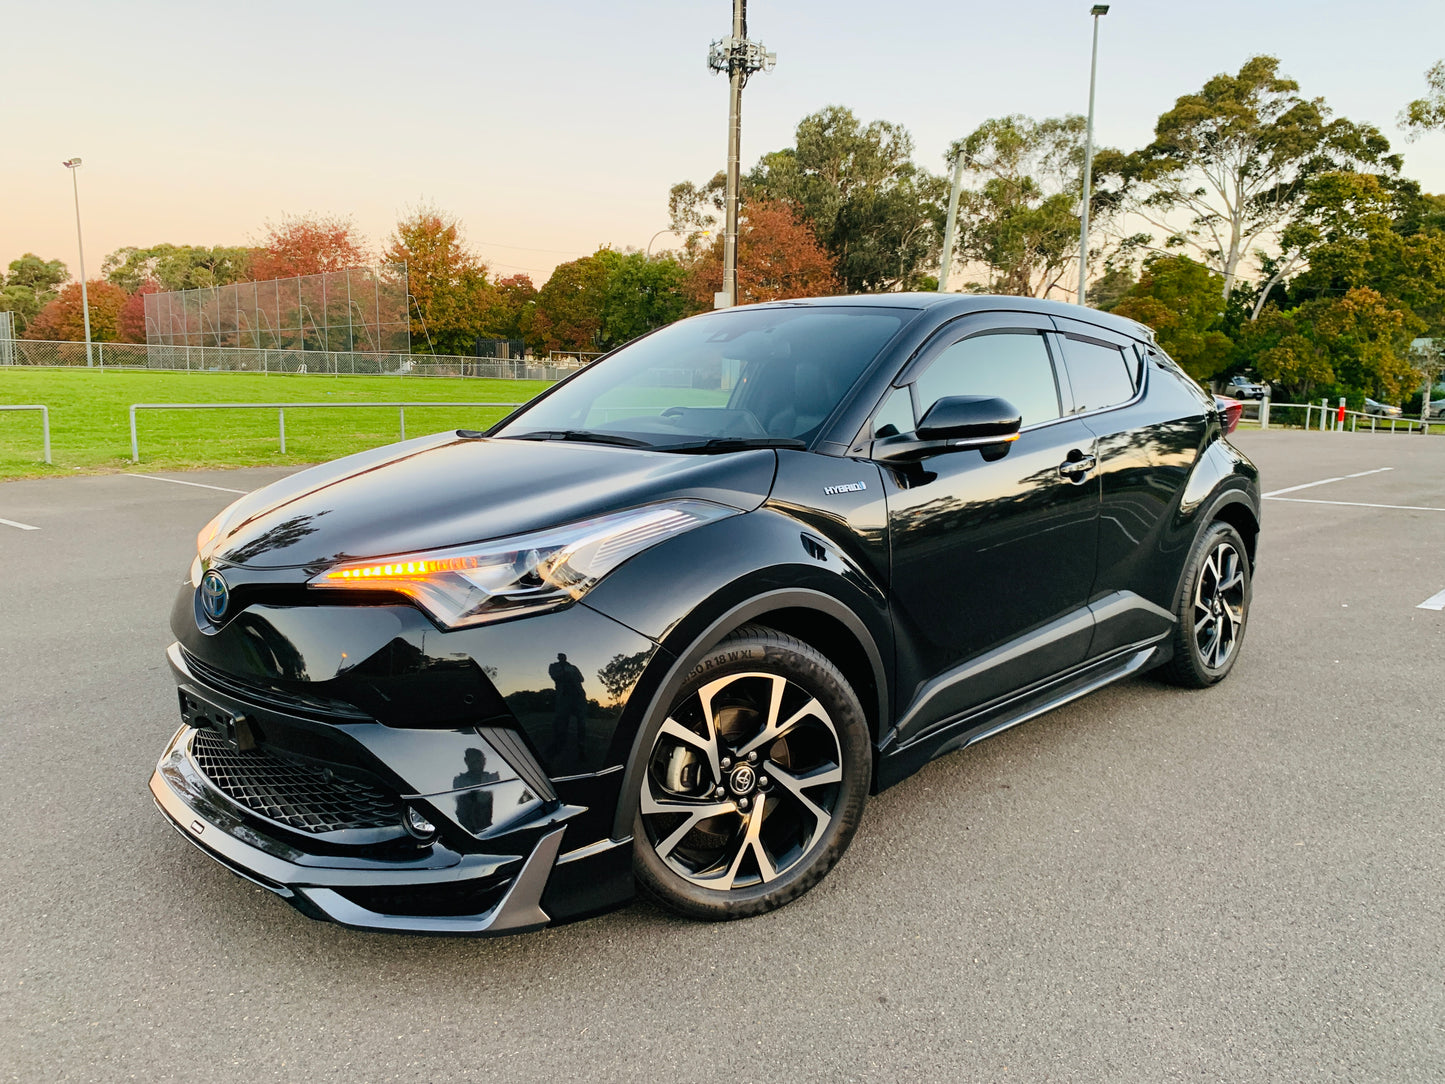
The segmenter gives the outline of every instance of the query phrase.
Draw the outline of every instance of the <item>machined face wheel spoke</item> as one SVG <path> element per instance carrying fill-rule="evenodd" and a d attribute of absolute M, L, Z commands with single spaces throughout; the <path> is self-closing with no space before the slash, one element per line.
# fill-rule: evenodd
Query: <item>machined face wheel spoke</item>
<path fill-rule="evenodd" d="M 727 871 L 716 879 L 714 887 L 725 891 L 733 888 L 745 859 L 751 854 L 757 865 L 762 882 L 766 883 L 776 879 L 778 872 L 759 835 L 766 811 L 767 795 L 760 795 L 753 809 L 746 817 L 742 842 Z"/>
<path fill-rule="evenodd" d="M 666 859 L 683 839 L 703 820 L 722 815 L 737 812 L 737 805 L 733 800 L 702 802 L 667 798 L 659 799 L 653 794 L 651 780 L 644 785 L 642 796 L 642 811 L 645 816 L 663 814 L 684 815 L 684 821 L 663 840 L 654 845 L 659 856 Z"/>
<path fill-rule="evenodd" d="M 809 788 L 840 782 L 842 778 L 842 768 L 836 765 L 827 766 L 803 775 L 795 775 L 773 764 L 769 769 L 774 780 L 789 792 L 794 800 L 801 804 L 815 819 L 814 835 L 822 831 L 832 819 L 831 813 L 824 810 L 809 798 L 805 792 Z"/>
<path fill-rule="evenodd" d="M 780 707 L 780 697 L 775 697 L 771 709 L 771 714 L 763 731 L 738 749 L 738 753 L 743 756 L 787 735 L 795 727 L 806 718 L 823 716 L 823 710 L 817 699 L 812 699 L 787 719 L 780 722 L 776 718 Z"/>

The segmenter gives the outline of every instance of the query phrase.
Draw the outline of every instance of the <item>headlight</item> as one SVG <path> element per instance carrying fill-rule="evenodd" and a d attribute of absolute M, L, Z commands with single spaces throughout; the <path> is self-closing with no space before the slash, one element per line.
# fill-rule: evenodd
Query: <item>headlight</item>
<path fill-rule="evenodd" d="M 565 605 L 580 598 L 612 570 L 644 550 L 698 526 L 737 514 L 737 510 L 700 500 L 683 500 L 648 506 L 520 536 L 469 545 L 338 564 L 309 580 L 309 587 L 324 589 L 384 590 L 407 596 L 444 626 L 462 627 Z"/>
<path fill-rule="evenodd" d="M 199 556 L 205 557 L 207 549 L 224 527 L 234 508 L 240 503 L 240 498 L 227 506 L 211 520 L 197 533 L 197 551 Z"/>

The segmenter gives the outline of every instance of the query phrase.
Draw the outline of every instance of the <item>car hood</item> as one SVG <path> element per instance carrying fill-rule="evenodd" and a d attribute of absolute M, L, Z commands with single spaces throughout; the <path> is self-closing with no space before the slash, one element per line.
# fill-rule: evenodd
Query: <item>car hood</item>
<path fill-rule="evenodd" d="M 709 455 L 692 455 L 579 443 L 470 438 L 447 432 L 383 447 L 305 470 L 243 497 L 230 508 L 202 556 L 250 568 L 318 567 L 343 559 L 382 556 L 499 538 L 670 498 L 700 498 L 747 510 L 758 507 L 769 493 L 776 467 L 776 452 L 766 448 Z"/>

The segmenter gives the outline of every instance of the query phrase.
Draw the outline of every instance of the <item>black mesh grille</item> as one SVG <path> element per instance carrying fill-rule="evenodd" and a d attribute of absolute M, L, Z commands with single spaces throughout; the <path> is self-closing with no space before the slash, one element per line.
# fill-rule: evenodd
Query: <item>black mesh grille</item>
<path fill-rule="evenodd" d="M 304 832 L 323 833 L 352 829 L 393 827 L 399 824 L 400 806 L 398 799 L 369 783 L 335 774 L 327 769 L 281 758 L 261 750 L 239 752 L 210 730 L 197 730 L 190 749 L 195 763 L 214 785 L 234 801 L 271 820 Z"/>

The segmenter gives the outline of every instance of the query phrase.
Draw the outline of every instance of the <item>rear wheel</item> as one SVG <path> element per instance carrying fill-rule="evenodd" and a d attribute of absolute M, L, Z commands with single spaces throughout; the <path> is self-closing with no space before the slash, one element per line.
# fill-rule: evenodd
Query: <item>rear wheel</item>
<path fill-rule="evenodd" d="M 713 920 L 747 917 L 780 907 L 814 886 L 842 856 L 859 822 L 867 792 L 871 763 L 867 724 L 855 694 L 832 662 L 805 643 L 770 629 L 747 625 L 718 645 L 692 672 L 648 744 L 634 827 L 636 873 L 643 888 L 665 906 L 692 917 Z"/>
<path fill-rule="evenodd" d="M 1202 532 L 1195 544 L 1176 604 L 1174 656 L 1161 673 L 1171 681 L 1187 687 L 1201 688 L 1213 685 L 1228 675 L 1238 656 L 1245 629 L 1251 598 L 1251 576 L 1246 547 L 1238 532 L 1229 524 L 1216 521 Z"/>

